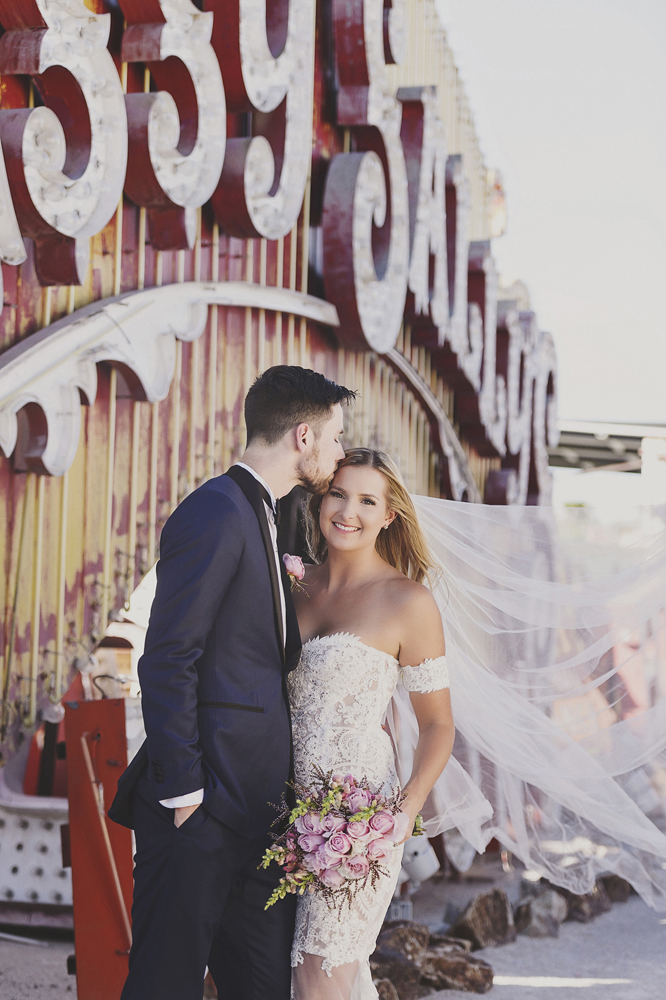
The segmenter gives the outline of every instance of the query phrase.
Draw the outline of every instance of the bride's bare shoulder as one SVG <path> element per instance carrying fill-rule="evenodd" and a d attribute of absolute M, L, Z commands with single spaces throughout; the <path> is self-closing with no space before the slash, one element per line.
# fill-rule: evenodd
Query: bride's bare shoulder
<path fill-rule="evenodd" d="M 438 606 L 431 592 L 426 586 L 400 575 L 401 579 L 394 582 L 394 596 L 392 613 L 400 634 L 401 652 L 407 655 L 405 662 L 421 663 L 424 659 L 443 655 L 445 649 L 442 619 Z"/>
<path fill-rule="evenodd" d="M 393 598 L 397 606 L 408 614 L 428 613 L 428 609 L 433 610 L 439 614 L 435 600 L 430 590 L 423 584 L 410 579 L 396 570 L 396 574 L 388 581 L 393 592 Z"/>

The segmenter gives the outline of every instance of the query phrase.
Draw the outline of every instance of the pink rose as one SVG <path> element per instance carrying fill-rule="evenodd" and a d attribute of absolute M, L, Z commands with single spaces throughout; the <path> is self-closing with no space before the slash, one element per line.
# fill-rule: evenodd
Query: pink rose
<path fill-rule="evenodd" d="M 297 840 L 297 834 L 293 831 L 289 831 L 286 837 L 286 845 L 291 851 L 295 847 Z M 308 831 L 301 831 L 304 832 L 310 832 Z"/>
<path fill-rule="evenodd" d="M 372 799 L 371 793 L 364 789 L 356 788 L 349 793 L 346 802 L 348 808 L 354 813 L 355 813 L 367 807 L 370 803 Z"/>
<path fill-rule="evenodd" d="M 321 834 L 323 831 L 323 824 L 319 817 L 315 814 L 310 812 L 297 818 L 294 824 L 299 833 L 304 834 L 310 833 Z"/>
<path fill-rule="evenodd" d="M 404 840 L 408 833 L 411 832 L 411 821 L 408 815 L 402 811 L 399 812 L 395 818 L 395 827 L 391 838 L 395 843 L 399 843 Z"/>
<path fill-rule="evenodd" d="M 315 850 L 304 855 L 302 861 L 302 866 L 318 875 L 326 868 L 338 867 L 341 862 L 341 858 L 337 858 L 335 865 L 332 865 L 330 859 L 325 850 L 326 844 L 321 844 Z"/>
<path fill-rule="evenodd" d="M 317 847 L 325 842 L 323 837 L 319 834 L 313 833 L 305 833 L 298 838 L 298 842 L 302 849 L 307 853 L 315 851 Z"/>
<path fill-rule="evenodd" d="M 319 865 L 322 870 L 327 867 L 332 867 L 330 857 L 326 850 L 327 846 L 326 842 L 325 842 L 316 849 L 316 853 Z M 339 857 L 336 861 L 340 861 Z"/>
<path fill-rule="evenodd" d="M 382 864 L 387 863 L 392 856 L 394 848 L 393 842 L 383 838 L 369 842 L 367 849 L 368 856 Z"/>
<path fill-rule="evenodd" d="M 370 827 L 383 836 L 387 836 L 391 834 L 395 827 L 395 819 L 393 815 L 387 811 L 383 810 L 374 814 L 369 821 Z"/>
<path fill-rule="evenodd" d="M 302 860 L 303 867 L 304 867 L 309 871 L 314 873 L 320 875 L 326 866 L 319 850 L 305 854 Z"/>
<path fill-rule="evenodd" d="M 326 844 L 320 849 L 323 855 L 321 855 L 327 868 L 339 868 L 342 862 L 347 855 L 339 855 L 330 851 L 328 844 Z"/>
<path fill-rule="evenodd" d="M 370 840 L 375 838 L 375 833 L 374 833 L 367 821 L 355 821 L 347 823 L 347 835 L 354 840 L 366 843 Z"/>
<path fill-rule="evenodd" d="M 347 878 L 352 879 L 358 879 L 363 877 L 368 874 L 370 866 L 368 858 L 362 854 L 344 859 L 340 868 L 341 873 Z"/>
<path fill-rule="evenodd" d="M 346 827 L 346 820 L 342 817 L 335 816 L 329 813 L 325 816 L 321 822 L 322 828 L 321 833 L 325 836 L 344 831 Z"/>
<path fill-rule="evenodd" d="M 327 843 L 328 853 L 333 856 L 342 856 L 346 855 L 351 851 L 352 843 L 348 835 L 342 832 L 337 832 L 332 834 Z"/>
<path fill-rule="evenodd" d="M 286 553 L 283 556 L 283 562 L 284 562 L 287 574 L 299 581 L 303 580 L 305 573 L 304 565 L 301 558 L 297 556 Z"/>
<path fill-rule="evenodd" d="M 319 877 L 325 886 L 332 888 L 337 888 L 343 884 L 344 878 L 337 868 L 326 868 L 320 873 Z"/>
<path fill-rule="evenodd" d="M 331 781 L 332 785 L 340 785 L 344 784 L 345 779 L 343 775 L 339 774 L 333 774 L 331 777 Z"/>

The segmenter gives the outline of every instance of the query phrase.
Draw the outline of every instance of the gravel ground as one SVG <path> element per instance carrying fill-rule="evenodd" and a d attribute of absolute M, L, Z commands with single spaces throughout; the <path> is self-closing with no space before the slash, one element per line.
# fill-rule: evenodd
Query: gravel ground
<path fill-rule="evenodd" d="M 76 997 L 75 976 L 68 976 L 66 966 L 67 956 L 74 952 L 73 942 L 54 940 L 41 943 L 47 946 L 28 945 L 0 940 L 0 1000 L 22 1000 L 27 997 L 36 1000 L 72 1000 Z M 17 935 L 22 932 L 17 928 Z"/>
<path fill-rule="evenodd" d="M 490 995 L 497 1000 L 666 1000 L 666 917 L 651 910 L 635 895 L 589 924 L 567 923 L 561 926 L 559 938 L 535 940 L 520 936 L 514 944 L 475 953 L 492 965 L 497 980 Z M 73 951 L 73 943 L 51 939 L 42 947 L 0 940 L 0 1000 L 73 1000 L 76 996 L 75 978 L 66 974 L 66 959 Z M 437 878 L 426 883 L 414 897 L 414 919 L 427 924 L 434 930 L 440 928 L 447 902 L 462 907 L 475 895 L 496 885 L 504 888 L 514 903 L 519 895 L 520 872 L 503 873 L 498 866 L 479 859 L 467 878 L 456 884 Z M 445 990 L 433 996 L 442 1000 L 470 1000 L 472 994 Z"/>
<path fill-rule="evenodd" d="M 588 924 L 569 922 L 562 925 L 558 939 L 535 939 L 519 936 L 515 943 L 495 949 L 487 949 L 474 953 L 493 967 L 496 979 L 490 994 L 496 1000 L 666 1000 L 666 914 L 656 914 L 638 896 L 632 896 L 625 904 L 614 904 L 612 910 Z M 472 880 L 455 883 L 433 880 L 425 884 L 414 897 L 414 919 L 429 924 L 432 930 L 440 928 L 447 901 L 462 907 L 477 894 L 495 885 L 505 889 L 514 903 L 519 893 L 520 872 L 505 874 L 496 866 L 486 864 L 480 859 L 472 871 Z M 470 1000 L 471 994 L 455 991 L 443 991 L 432 996 L 444 1000 Z"/>

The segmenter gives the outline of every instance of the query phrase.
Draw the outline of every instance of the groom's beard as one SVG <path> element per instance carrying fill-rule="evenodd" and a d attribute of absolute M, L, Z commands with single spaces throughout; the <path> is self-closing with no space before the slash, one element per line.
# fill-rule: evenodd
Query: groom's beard
<path fill-rule="evenodd" d="M 333 478 L 334 472 L 329 476 L 324 476 L 319 467 L 319 446 L 316 444 L 311 454 L 306 458 L 302 459 L 297 470 L 299 477 L 299 485 L 311 494 L 322 495 L 326 493 Z"/>

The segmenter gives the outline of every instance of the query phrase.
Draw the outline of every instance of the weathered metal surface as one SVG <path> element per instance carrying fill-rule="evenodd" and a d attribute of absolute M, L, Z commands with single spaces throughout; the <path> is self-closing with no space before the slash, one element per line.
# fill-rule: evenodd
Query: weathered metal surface
<path fill-rule="evenodd" d="M 185 282 L 126 293 L 103 301 L 103 308 L 95 302 L 24 339 L 0 355 L 0 446 L 7 457 L 14 455 L 16 468 L 59 476 L 70 468 L 78 447 L 81 425 L 81 398 L 90 406 L 96 398 L 98 365 L 102 362 L 112 363 L 122 374 L 131 396 L 138 401 L 158 402 L 166 398 L 175 373 L 177 341 L 197 341 L 206 329 L 209 305 L 259 307 L 303 317 L 338 327 L 336 308 L 316 297 L 285 289 L 269 288 L 246 282 Z"/>
<path fill-rule="evenodd" d="M 443 407 L 432 389 L 407 360 L 400 351 L 393 349 L 386 353 L 387 361 L 405 383 L 409 385 L 428 417 L 433 435 L 432 447 L 442 456 L 442 475 L 446 477 L 442 485 L 447 496 L 454 500 L 472 502 L 481 502 L 481 496 L 467 459 L 454 428 Z"/>

